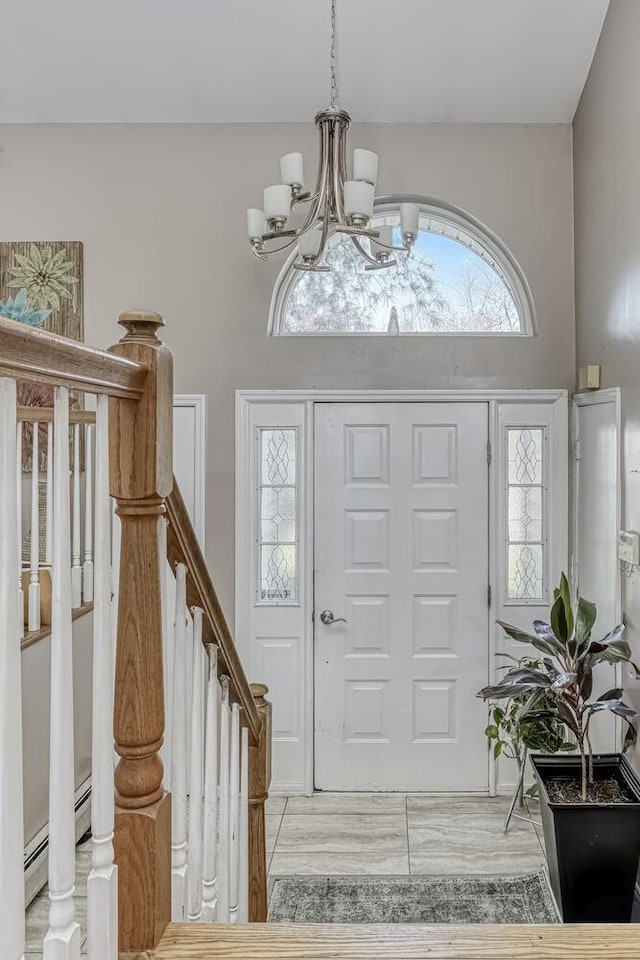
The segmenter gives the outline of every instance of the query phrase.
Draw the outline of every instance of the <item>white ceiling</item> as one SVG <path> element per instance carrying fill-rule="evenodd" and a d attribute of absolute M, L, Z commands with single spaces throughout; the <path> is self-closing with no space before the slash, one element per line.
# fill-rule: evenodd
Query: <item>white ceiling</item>
<path fill-rule="evenodd" d="M 0 60 L 0 122 L 308 122 L 328 100 L 329 0 L 80 0 L 16 0 L 2 4 L 2 54 Z M 610 0 L 339 0 L 340 102 L 356 120 L 390 122 L 569 122 L 574 116 Z"/>

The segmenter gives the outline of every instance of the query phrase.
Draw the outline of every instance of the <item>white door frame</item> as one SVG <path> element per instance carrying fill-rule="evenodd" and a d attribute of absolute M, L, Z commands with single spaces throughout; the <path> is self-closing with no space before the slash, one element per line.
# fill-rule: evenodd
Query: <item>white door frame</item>
<path fill-rule="evenodd" d="M 254 571 L 256 486 L 255 481 L 255 433 L 260 408 L 291 406 L 301 424 L 299 527 L 306 534 L 313 532 L 314 514 L 314 404 L 321 402 L 481 402 L 489 404 L 489 572 L 491 591 L 488 622 L 493 623 L 500 614 L 498 591 L 495 587 L 501 581 L 503 566 L 500 562 L 504 514 L 500 492 L 501 477 L 497 458 L 490 453 L 497 450 L 505 405 L 517 405 L 520 412 L 529 404 L 549 404 L 553 443 L 550 465 L 553 475 L 549 525 L 555 533 L 549 563 L 549 584 L 558 583 L 560 572 L 568 568 L 568 391 L 564 389 L 492 390 L 477 389 L 461 390 L 436 389 L 414 390 L 273 390 L 236 390 L 236 590 L 235 617 L 237 644 L 252 681 L 264 679 L 253 675 L 254 665 L 251 619 L 255 592 L 252 580 Z M 299 561 L 302 567 L 301 602 L 304 626 L 300 638 L 300 727 L 282 739 L 297 742 L 302 758 L 294 774 L 280 780 L 277 771 L 272 784 L 272 793 L 314 793 L 314 740 L 313 600 L 313 534 L 302 537 Z M 509 789 L 513 777 L 488 759 L 490 794 Z M 493 663 L 498 641 L 498 629 L 490 629 L 488 658 Z M 266 418 L 264 426 L 276 425 Z"/>
<path fill-rule="evenodd" d="M 206 395 L 177 395 L 173 396 L 173 407 L 192 409 L 194 417 L 194 510 L 193 525 L 204 553 L 205 547 L 205 521 L 206 485 Z"/>
<path fill-rule="evenodd" d="M 581 442 L 579 410 L 583 407 L 605 404 L 613 405 L 616 431 L 616 523 L 618 532 L 623 529 L 623 482 L 622 415 L 621 388 L 608 388 L 591 392 L 574 394 L 573 398 L 572 411 L 572 504 L 571 551 L 572 565 L 571 574 L 572 588 L 576 589 L 579 585 L 580 507 L 580 446 Z M 616 572 L 615 622 L 620 623 L 623 619 L 623 585 L 621 565 L 617 563 Z M 622 751 L 624 730 L 621 719 L 615 717 L 615 750 Z M 622 664 L 614 664 L 615 686 L 622 686 Z"/>

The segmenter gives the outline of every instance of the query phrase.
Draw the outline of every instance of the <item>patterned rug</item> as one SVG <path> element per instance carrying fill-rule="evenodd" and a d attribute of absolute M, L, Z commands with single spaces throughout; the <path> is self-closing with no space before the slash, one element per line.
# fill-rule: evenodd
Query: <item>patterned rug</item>
<path fill-rule="evenodd" d="M 390 923 L 449 924 L 482 923 L 505 924 L 553 924 L 559 922 L 546 874 L 540 873 L 519 876 L 361 877 L 282 877 L 274 880 L 270 902 L 269 922 L 312 923 Z"/>

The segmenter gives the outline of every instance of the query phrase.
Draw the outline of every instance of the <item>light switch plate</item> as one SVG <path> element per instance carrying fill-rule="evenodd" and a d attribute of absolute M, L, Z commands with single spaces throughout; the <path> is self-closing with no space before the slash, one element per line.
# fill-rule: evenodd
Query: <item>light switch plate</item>
<path fill-rule="evenodd" d="M 637 566 L 640 562 L 640 537 L 637 533 L 633 533 L 625 531 L 620 531 L 618 537 L 618 556 L 619 560 L 630 566 Z"/>
<path fill-rule="evenodd" d="M 600 389 L 600 377 L 601 369 L 599 365 L 588 365 L 580 368 L 579 372 L 578 385 L 580 390 L 593 389 Z"/>

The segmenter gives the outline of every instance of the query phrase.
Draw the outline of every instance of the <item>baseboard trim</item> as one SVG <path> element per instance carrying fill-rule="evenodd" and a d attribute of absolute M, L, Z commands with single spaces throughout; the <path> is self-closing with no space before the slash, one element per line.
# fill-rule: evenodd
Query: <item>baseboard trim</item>
<path fill-rule="evenodd" d="M 48 824 L 46 824 L 27 845 L 24 852 L 25 899 L 27 906 L 47 884 L 48 876 L 48 851 L 49 843 Z M 76 835 L 76 843 L 86 833 L 90 826 L 91 814 L 91 780 L 89 777 L 76 792 L 75 807 Z"/>

